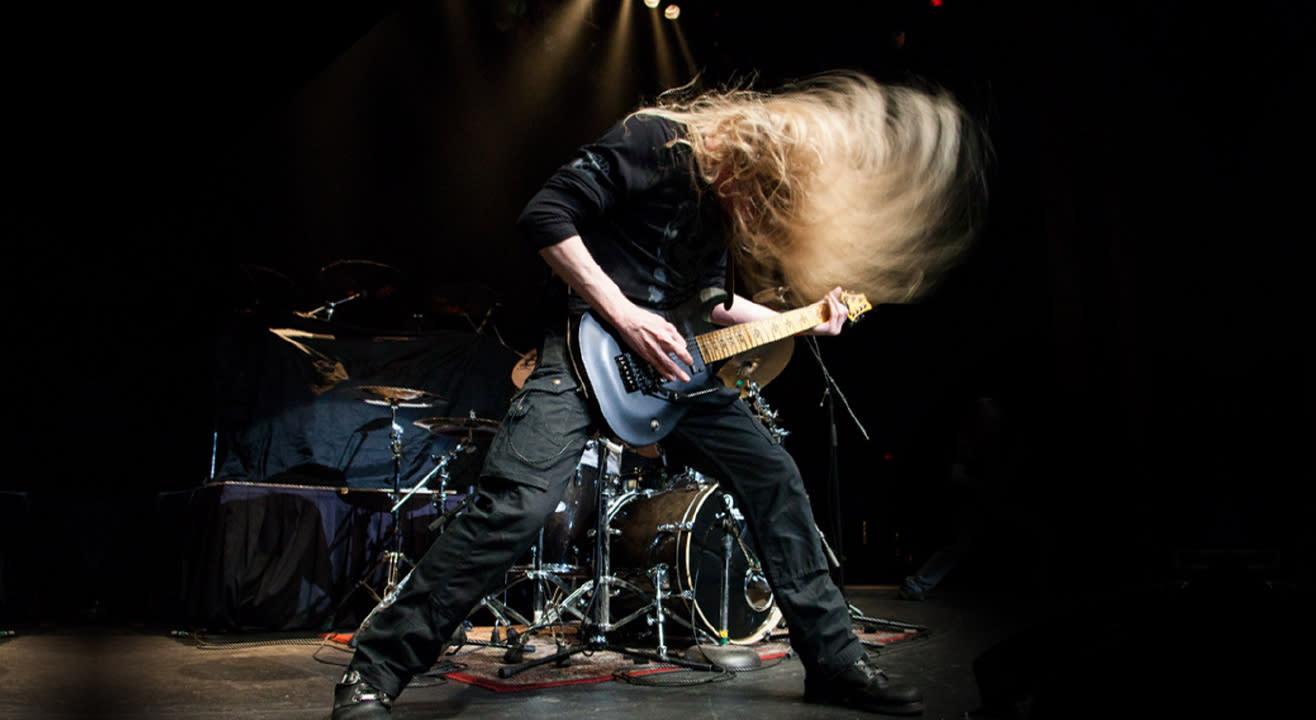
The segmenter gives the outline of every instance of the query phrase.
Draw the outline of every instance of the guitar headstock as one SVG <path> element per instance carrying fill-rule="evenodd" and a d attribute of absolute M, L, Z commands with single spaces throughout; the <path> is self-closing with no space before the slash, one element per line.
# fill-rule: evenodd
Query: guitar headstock
<path fill-rule="evenodd" d="M 873 308 L 863 293 L 851 293 L 842 291 L 840 295 L 840 299 L 847 307 L 847 315 L 850 322 L 855 322 L 862 315 Z"/>

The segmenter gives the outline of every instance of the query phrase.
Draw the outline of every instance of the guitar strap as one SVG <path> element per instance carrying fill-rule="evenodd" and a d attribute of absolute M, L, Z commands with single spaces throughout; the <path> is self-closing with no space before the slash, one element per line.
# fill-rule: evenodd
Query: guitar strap
<path fill-rule="evenodd" d="M 577 382 L 577 389 L 588 400 L 591 396 L 584 368 L 580 364 L 577 356 L 576 339 L 576 334 L 580 320 L 568 313 L 566 320 L 566 333 L 564 339 L 565 350 L 571 371 Z"/>

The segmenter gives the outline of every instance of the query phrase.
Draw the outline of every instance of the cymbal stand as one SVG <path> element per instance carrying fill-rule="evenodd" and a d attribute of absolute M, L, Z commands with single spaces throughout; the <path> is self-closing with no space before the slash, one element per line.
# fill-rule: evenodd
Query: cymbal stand
<path fill-rule="evenodd" d="M 609 502 L 619 485 L 619 473 L 610 472 L 608 462 L 609 453 L 616 453 L 619 458 L 623 447 L 616 441 L 601 439 L 598 445 L 598 482 L 596 489 L 593 577 L 578 588 L 562 602 L 562 606 L 569 607 L 589 594 L 590 617 L 584 620 L 579 630 L 586 639 L 573 646 L 564 647 L 554 654 L 525 663 L 499 668 L 499 677 L 507 678 L 529 669 L 552 663 L 563 665 L 575 654 L 609 651 L 639 660 L 645 660 L 678 665 L 700 670 L 716 670 L 715 666 L 668 655 L 662 639 L 657 653 L 644 652 L 610 642 L 607 633 L 636 619 L 654 607 L 658 608 L 659 637 L 662 638 L 662 585 L 655 576 L 655 600 L 616 622 L 612 621 L 610 600 L 615 588 L 645 595 L 643 589 L 621 578 L 611 575 L 610 554 L 611 537 L 621 532 L 612 528 L 609 522 Z"/>
<path fill-rule="evenodd" d="M 332 320 L 333 315 L 336 308 L 338 306 L 365 296 L 365 292 L 359 292 L 353 291 L 341 299 L 325 301 L 326 303 L 312 310 L 296 313 L 302 317 L 309 318 L 314 318 L 324 311 L 326 321 Z"/>
<path fill-rule="evenodd" d="M 464 440 L 460 440 L 453 448 L 443 455 L 436 458 L 436 467 L 428 473 L 402 497 L 396 501 L 391 511 L 396 514 L 417 491 L 424 489 L 431 479 L 437 475 L 440 479 L 439 489 L 440 503 L 440 513 L 444 512 L 446 508 L 446 484 L 451 477 L 448 471 L 448 465 L 458 454 L 469 451 Z"/>
<path fill-rule="evenodd" d="M 401 575 L 401 566 L 405 564 L 414 570 L 415 564 L 402 552 L 402 536 L 400 518 L 401 502 L 395 502 L 391 510 L 391 549 L 384 552 L 379 560 L 357 584 L 363 586 L 378 603 L 358 628 L 358 632 L 364 629 L 379 609 L 391 603 L 405 579 Z M 400 401 L 394 400 L 389 403 L 391 415 L 390 446 L 393 458 L 393 496 L 397 497 L 400 492 L 403 429 L 397 421 L 397 411 Z M 368 582 L 381 567 L 385 568 L 385 583 L 383 593 L 376 593 Z"/>

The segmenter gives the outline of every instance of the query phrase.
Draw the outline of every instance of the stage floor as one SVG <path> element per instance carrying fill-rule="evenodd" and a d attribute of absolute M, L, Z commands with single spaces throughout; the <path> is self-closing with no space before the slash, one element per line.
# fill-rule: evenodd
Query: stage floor
<path fill-rule="evenodd" d="M 1031 718 L 1273 717 L 1295 697 L 1309 661 L 1284 659 L 1286 646 L 1302 653 L 1309 649 L 1310 623 L 1295 623 L 1297 606 L 1282 598 L 1262 609 L 1246 603 L 1247 623 L 1220 615 L 1215 637 L 1193 624 L 1204 615 L 1184 612 L 1181 589 L 1116 593 L 1096 589 L 1067 597 L 960 590 L 940 591 L 921 602 L 899 600 L 893 587 L 848 587 L 846 593 L 859 616 L 926 628 L 926 634 L 874 649 L 877 661 L 894 679 L 918 684 L 926 694 L 925 718 L 962 718 L 982 705 L 979 680 L 991 681 L 991 692 L 1034 697 Z M 38 628 L 0 639 L 0 718 L 327 719 L 332 687 L 348 658 L 346 651 L 312 633 L 179 638 L 163 627 Z M 803 670 L 798 660 L 789 655 L 731 675 L 681 670 L 641 677 L 661 678 L 661 685 L 617 680 L 506 692 L 439 677 L 420 677 L 396 702 L 393 717 L 409 719 L 458 717 L 564 719 L 626 715 L 632 720 L 727 718 L 764 720 L 863 717 L 863 713 L 802 703 Z M 1270 632 L 1272 623 L 1285 623 L 1288 633 Z"/>

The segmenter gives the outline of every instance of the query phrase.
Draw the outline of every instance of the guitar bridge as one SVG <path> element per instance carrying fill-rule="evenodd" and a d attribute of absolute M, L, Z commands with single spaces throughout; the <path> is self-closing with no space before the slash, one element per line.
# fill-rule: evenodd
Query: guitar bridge
<path fill-rule="evenodd" d="M 649 393 L 661 384 L 662 380 L 655 369 L 646 362 L 639 361 L 629 353 L 623 353 L 616 356 L 614 360 L 620 377 L 627 392 L 632 393 L 638 392 Z"/>

